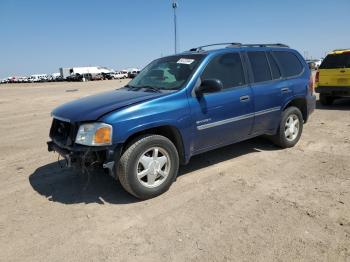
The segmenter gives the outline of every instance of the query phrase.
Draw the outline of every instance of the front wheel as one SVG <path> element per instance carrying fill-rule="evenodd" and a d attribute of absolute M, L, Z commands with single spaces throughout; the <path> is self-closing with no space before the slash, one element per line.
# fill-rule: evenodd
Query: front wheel
<path fill-rule="evenodd" d="M 119 180 L 126 191 L 140 199 L 148 199 L 159 195 L 167 191 L 177 176 L 179 165 L 179 158 L 177 150 L 173 143 L 170 140 L 163 136 L 157 135 L 145 135 L 147 136 L 142 136 L 132 142 L 123 153 L 117 167 L 117 173 Z"/>
<path fill-rule="evenodd" d="M 302 114 L 298 108 L 294 107 L 290 107 L 283 111 L 281 121 L 278 130 L 277 134 L 272 137 L 272 141 L 278 146 L 282 148 L 289 148 L 295 146 L 299 140 L 302 133 L 303 127 L 303 119 Z"/>

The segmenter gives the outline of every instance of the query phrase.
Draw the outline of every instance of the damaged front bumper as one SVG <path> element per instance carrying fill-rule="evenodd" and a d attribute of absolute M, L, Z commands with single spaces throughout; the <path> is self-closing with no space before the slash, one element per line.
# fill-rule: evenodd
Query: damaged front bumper
<path fill-rule="evenodd" d="M 120 157 L 121 149 L 121 145 L 113 146 L 103 146 L 99 147 L 85 146 L 75 144 L 72 146 L 66 146 L 62 145 L 55 141 L 47 142 L 49 152 L 56 152 L 66 160 L 67 167 L 75 167 L 80 169 L 84 172 L 97 167 L 101 167 L 107 170 L 110 175 L 114 178 L 116 178 L 115 166 L 118 162 Z"/>

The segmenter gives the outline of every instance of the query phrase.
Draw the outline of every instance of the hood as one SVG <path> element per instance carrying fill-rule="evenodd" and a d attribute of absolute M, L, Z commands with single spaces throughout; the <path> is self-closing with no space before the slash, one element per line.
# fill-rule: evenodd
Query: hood
<path fill-rule="evenodd" d="M 137 91 L 128 91 L 124 89 L 116 90 L 95 95 L 81 98 L 71 102 L 69 102 L 58 107 L 53 110 L 52 115 L 64 119 L 70 120 L 71 122 L 92 121 L 96 120 L 103 115 L 126 106 L 161 96 L 165 95 L 165 93 L 157 93 Z"/>

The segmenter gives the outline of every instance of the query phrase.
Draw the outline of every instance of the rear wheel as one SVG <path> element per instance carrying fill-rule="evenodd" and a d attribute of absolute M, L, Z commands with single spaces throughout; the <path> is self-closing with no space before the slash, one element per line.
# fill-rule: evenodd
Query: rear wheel
<path fill-rule="evenodd" d="M 287 148 L 295 146 L 299 140 L 302 133 L 303 127 L 303 119 L 302 115 L 300 111 L 297 107 L 289 107 L 282 113 L 282 117 L 279 128 L 277 134 L 272 137 L 272 141 L 277 145 L 282 148 Z"/>
<path fill-rule="evenodd" d="M 335 99 L 333 96 L 328 95 L 324 94 L 320 94 L 320 103 L 325 106 L 332 105 Z"/>
<path fill-rule="evenodd" d="M 157 135 L 147 135 L 138 138 L 131 143 L 122 155 L 117 168 L 117 173 L 119 180 L 126 191 L 140 199 L 148 199 L 159 195 L 167 191 L 175 179 L 178 172 L 179 164 L 179 159 L 177 150 L 173 143 L 170 140 L 163 136 Z"/>

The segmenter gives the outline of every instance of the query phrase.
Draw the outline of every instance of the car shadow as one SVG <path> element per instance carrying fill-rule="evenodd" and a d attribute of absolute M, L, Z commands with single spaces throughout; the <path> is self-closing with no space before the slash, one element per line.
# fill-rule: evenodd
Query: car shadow
<path fill-rule="evenodd" d="M 137 201 L 137 199 L 128 194 L 117 181 L 101 170 L 97 170 L 89 173 L 90 174 L 83 174 L 78 171 L 71 168 L 61 167 L 64 163 L 64 161 L 59 162 L 54 162 L 43 166 L 36 169 L 34 173 L 29 176 L 29 181 L 34 190 L 45 197 L 50 201 L 66 204 L 89 203 L 95 203 L 104 204 L 105 202 L 117 204 L 129 204 Z"/>
<path fill-rule="evenodd" d="M 69 168 L 60 168 L 61 163 L 55 162 L 43 166 L 36 169 L 34 173 L 29 176 L 29 181 L 33 189 L 41 195 L 46 197 L 50 201 L 66 204 L 91 203 L 103 204 L 107 202 L 113 204 L 131 204 L 139 201 L 134 197 L 127 193 L 122 187 L 120 183 L 101 170 L 92 172 L 88 175 L 79 172 Z M 180 167 L 178 178 L 188 173 L 231 159 L 248 154 L 262 151 L 279 150 L 279 148 L 271 144 L 271 142 L 261 137 L 253 139 L 204 153 L 193 157 L 187 165 Z"/>
<path fill-rule="evenodd" d="M 332 105 L 326 106 L 322 105 L 318 99 L 316 102 L 316 109 L 321 110 L 350 110 L 350 99 L 348 98 L 343 98 L 341 99 L 336 99 L 333 103 Z"/>
<path fill-rule="evenodd" d="M 273 145 L 271 141 L 263 137 L 258 137 L 253 139 L 252 139 L 213 150 L 208 152 L 193 156 L 188 164 L 181 167 L 179 171 L 178 177 L 194 171 L 202 169 L 207 167 L 213 165 L 241 156 L 252 153 L 264 151 L 281 150 L 280 148 Z"/>

